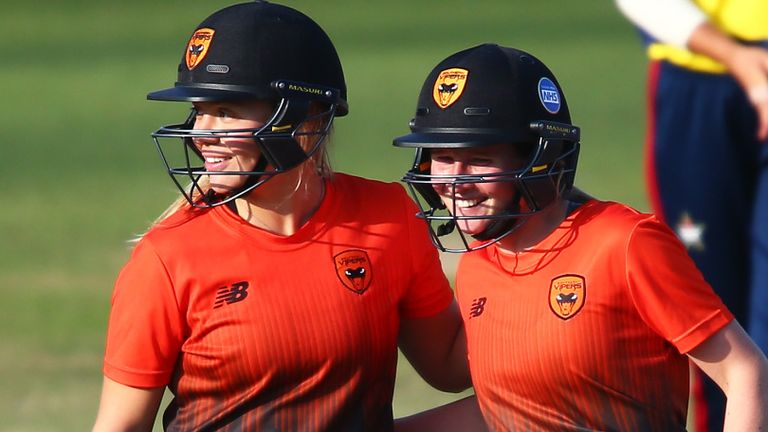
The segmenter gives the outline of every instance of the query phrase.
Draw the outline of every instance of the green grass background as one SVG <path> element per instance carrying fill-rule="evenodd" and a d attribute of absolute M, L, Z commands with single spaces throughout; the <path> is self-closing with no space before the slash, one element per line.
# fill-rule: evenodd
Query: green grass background
<path fill-rule="evenodd" d="M 177 194 L 162 168 L 148 133 L 159 125 L 183 119 L 187 106 L 145 101 L 146 92 L 172 85 L 179 57 L 194 26 L 212 11 L 231 3 L 223 1 L 133 0 L 4 1 L 0 17 L 4 38 L 0 61 L 0 144 L 0 188 L 4 203 L 0 218 L 0 431 L 79 431 L 89 429 L 96 411 L 101 381 L 100 366 L 112 283 L 129 252 L 128 239 L 144 230 Z M 391 147 L 391 138 L 406 132 L 421 84 L 432 66 L 450 53 L 487 41 L 523 48 L 538 56 L 553 69 L 565 90 L 575 123 L 582 127 L 583 143 L 577 185 L 602 198 L 624 201 L 646 210 L 641 168 L 645 60 L 635 32 L 609 1 L 527 0 L 461 1 L 457 0 L 323 1 L 285 0 L 316 19 L 334 39 L 346 70 L 351 115 L 338 121 L 332 150 L 335 169 L 385 180 L 397 180 L 411 162 L 411 152 Z M 451 400 L 457 396 L 428 389 L 407 365 L 401 364 L 394 405 L 398 417 Z"/>

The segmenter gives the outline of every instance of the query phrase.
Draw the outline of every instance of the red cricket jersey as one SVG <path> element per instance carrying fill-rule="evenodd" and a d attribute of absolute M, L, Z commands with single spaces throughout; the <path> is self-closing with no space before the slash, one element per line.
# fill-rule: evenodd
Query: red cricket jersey
<path fill-rule="evenodd" d="M 573 212 L 553 233 L 535 247 L 517 254 L 503 252 L 496 246 L 466 254 L 460 262 L 457 277 L 457 294 L 467 331 L 469 358 L 473 381 L 483 413 L 492 430 L 582 431 L 586 430 L 685 431 L 688 393 L 688 352 L 734 319 L 700 274 L 673 233 L 653 216 L 642 214 L 618 203 L 590 201 Z"/>
<path fill-rule="evenodd" d="M 297 233 L 288 237 L 276 236 L 250 225 L 224 206 L 202 211 L 183 210 L 149 232 L 138 245 L 116 281 L 109 324 L 104 370 L 106 376 L 125 385 L 140 387 L 169 386 L 175 397 L 163 416 L 166 430 L 252 430 L 256 431 L 385 430 L 392 428 L 392 400 L 397 354 L 397 337 L 400 318 L 429 317 L 445 309 L 454 298 L 422 221 L 413 216 L 418 211 L 401 186 L 337 174 L 327 184 L 326 195 L 320 209 Z"/>

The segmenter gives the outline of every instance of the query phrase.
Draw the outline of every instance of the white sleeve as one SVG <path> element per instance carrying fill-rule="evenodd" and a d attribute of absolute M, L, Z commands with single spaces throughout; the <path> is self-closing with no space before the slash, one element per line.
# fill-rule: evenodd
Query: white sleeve
<path fill-rule="evenodd" d="M 697 27 L 708 19 L 704 12 L 689 0 L 615 0 L 617 7 L 629 20 L 656 39 L 662 42 L 674 45 L 686 49 L 687 42 L 691 35 Z"/>

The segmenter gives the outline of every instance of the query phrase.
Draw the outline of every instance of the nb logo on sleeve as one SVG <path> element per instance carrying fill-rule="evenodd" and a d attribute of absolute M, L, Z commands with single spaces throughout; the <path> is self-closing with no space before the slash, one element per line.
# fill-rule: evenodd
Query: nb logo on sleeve
<path fill-rule="evenodd" d="M 216 299 L 214 305 L 214 309 L 223 306 L 239 302 L 245 299 L 248 294 L 247 290 L 249 287 L 249 283 L 245 281 L 235 283 L 230 286 L 225 286 L 218 289 Z"/>

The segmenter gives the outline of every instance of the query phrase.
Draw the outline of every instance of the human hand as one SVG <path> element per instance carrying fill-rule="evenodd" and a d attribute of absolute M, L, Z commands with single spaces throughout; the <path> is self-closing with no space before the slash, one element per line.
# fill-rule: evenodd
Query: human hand
<path fill-rule="evenodd" d="M 762 141 L 768 140 L 768 50 L 763 48 L 751 46 L 739 46 L 728 55 L 724 62 L 730 73 L 737 81 L 744 90 L 756 112 L 758 121 L 757 138 Z"/>

